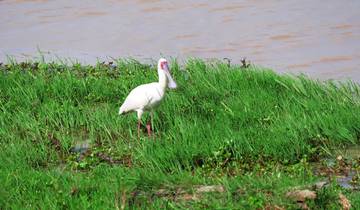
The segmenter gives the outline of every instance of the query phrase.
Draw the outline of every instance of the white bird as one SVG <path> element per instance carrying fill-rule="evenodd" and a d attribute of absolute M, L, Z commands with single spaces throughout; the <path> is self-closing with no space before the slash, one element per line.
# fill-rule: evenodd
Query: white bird
<path fill-rule="evenodd" d="M 166 91 L 166 87 L 173 89 L 177 87 L 176 83 L 171 76 L 167 60 L 161 57 L 158 62 L 158 75 L 160 81 L 141 85 L 133 89 L 126 98 L 124 102 L 119 109 L 119 115 L 126 114 L 126 113 L 136 111 L 138 120 L 138 139 L 140 136 L 141 117 L 145 110 L 146 111 L 150 111 L 151 117 L 152 122 L 152 113 L 153 109 L 157 107 L 163 99 Z M 150 126 L 149 124 L 146 125 L 149 137 L 151 135 Z"/>

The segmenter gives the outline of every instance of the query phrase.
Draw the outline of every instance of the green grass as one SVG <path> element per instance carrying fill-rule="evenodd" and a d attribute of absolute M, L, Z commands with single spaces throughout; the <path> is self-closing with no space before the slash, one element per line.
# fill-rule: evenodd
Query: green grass
<path fill-rule="evenodd" d="M 0 209 L 108 209 L 121 208 L 122 203 L 127 208 L 230 208 L 251 209 L 277 205 L 288 208 L 297 208 L 296 204 L 283 197 L 291 187 L 312 183 L 317 179 L 307 164 L 333 154 L 334 149 L 359 144 L 360 124 L 359 87 L 351 82 L 340 84 L 332 82 L 321 83 L 302 76 L 295 77 L 277 74 L 270 70 L 252 66 L 246 69 L 235 65 L 229 67 L 222 62 L 208 63 L 194 58 L 181 67 L 175 60 L 171 62 L 171 71 L 180 88 L 168 92 L 165 99 L 154 114 L 155 140 L 143 133 L 141 139 L 137 139 L 136 114 L 118 116 L 118 109 L 131 89 L 141 84 L 157 80 L 157 73 L 152 65 L 145 65 L 133 60 L 118 60 L 115 67 L 100 63 L 95 66 L 87 66 L 78 64 L 68 65 L 60 63 L 12 63 L 0 65 Z M 155 195 L 158 190 L 165 188 L 175 193 L 180 188 L 190 192 L 198 185 L 206 185 L 221 184 L 227 189 L 224 193 L 209 193 L 195 201 L 180 201 L 173 198 Z M 92 151 L 79 160 L 79 154 L 69 153 L 70 148 L 78 142 L 90 140 Z M 348 192 L 354 207 L 360 208 L 360 201 L 355 192 Z M 112 158 L 114 163 L 104 160 L 103 155 Z M 320 207 L 329 206 L 314 203 Z"/>

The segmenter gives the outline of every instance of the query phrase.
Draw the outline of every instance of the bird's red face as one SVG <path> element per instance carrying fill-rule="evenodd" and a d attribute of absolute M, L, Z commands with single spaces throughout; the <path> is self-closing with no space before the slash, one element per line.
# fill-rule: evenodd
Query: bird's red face
<path fill-rule="evenodd" d="M 168 68 L 169 70 L 167 61 L 162 61 L 161 63 L 160 61 L 160 66 L 162 70 L 168 70 Z"/>

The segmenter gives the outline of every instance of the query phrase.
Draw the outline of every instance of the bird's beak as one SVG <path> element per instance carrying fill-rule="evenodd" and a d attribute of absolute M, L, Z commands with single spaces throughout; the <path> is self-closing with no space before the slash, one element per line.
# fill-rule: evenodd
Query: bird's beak
<path fill-rule="evenodd" d="M 177 86 L 176 82 L 175 82 L 170 73 L 168 65 L 169 64 L 165 64 L 164 67 L 164 71 L 166 76 L 168 80 L 168 87 L 171 89 L 175 89 Z"/>

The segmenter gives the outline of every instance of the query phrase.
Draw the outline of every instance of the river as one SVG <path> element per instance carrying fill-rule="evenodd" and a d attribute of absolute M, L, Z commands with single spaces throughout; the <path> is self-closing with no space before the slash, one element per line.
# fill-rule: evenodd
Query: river
<path fill-rule="evenodd" d="M 37 57 L 40 50 L 48 60 L 59 58 L 69 58 L 91 64 L 99 60 L 123 57 L 132 57 L 146 62 L 152 58 L 156 59 L 163 55 L 167 57 L 175 57 L 182 61 L 190 57 L 197 57 L 207 59 L 215 58 L 222 59 L 226 57 L 231 59 L 233 63 L 239 63 L 244 56 L 254 64 L 271 68 L 278 72 L 296 74 L 300 72 L 321 80 L 332 79 L 340 80 L 351 79 L 360 83 L 360 0 L 354 0 L 300 0 L 223 0 L 211 1 L 200 0 L 196 1 L 184 0 L 180 1 L 168 0 L 82 0 L 78 1 L 68 0 L 0 0 L 0 61 L 6 61 L 8 54 L 20 61 Z"/>

